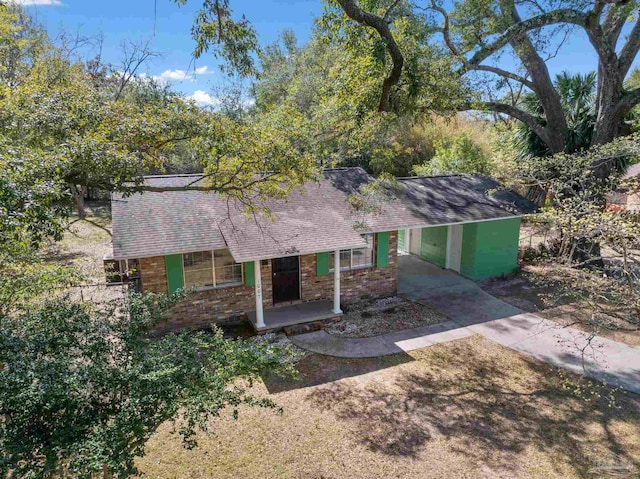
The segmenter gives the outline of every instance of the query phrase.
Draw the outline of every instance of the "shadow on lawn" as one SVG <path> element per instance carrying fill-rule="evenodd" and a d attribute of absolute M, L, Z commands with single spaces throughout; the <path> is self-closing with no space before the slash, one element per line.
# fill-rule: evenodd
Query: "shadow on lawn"
<path fill-rule="evenodd" d="M 346 378 L 353 377 L 385 369 L 394 366 L 413 361 L 412 357 L 405 353 L 396 354 L 377 358 L 355 359 L 340 358 L 315 354 L 308 355 L 298 363 L 299 378 L 295 380 L 282 378 L 272 374 L 265 373 L 262 378 L 270 394 L 274 394 L 314 386 L 325 385 Z"/>
<path fill-rule="evenodd" d="M 401 368 L 392 376 L 378 378 L 361 384 L 346 381 L 334 382 L 310 390 L 307 397 L 321 410 L 329 411 L 349 424 L 355 438 L 371 450 L 392 456 L 417 457 L 421 449 L 431 440 L 453 440 L 448 447 L 472 461 L 504 472 L 517 469 L 520 453 L 532 447 L 550 456 L 559 455 L 562 460 L 557 463 L 570 463 L 578 475 L 585 476 L 595 461 L 616 460 L 640 471 L 640 459 L 622 443 L 613 428 L 623 423 L 637 428 L 640 421 L 640 407 L 637 395 L 616 394 L 617 407 L 610 407 L 606 399 L 582 397 L 563 387 L 556 371 L 553 367 L 522 357 L 517 368 L 511 371 L 507 362 L 488 356 L 470 357 L 462 344 L 447 350 L 434 362 L 433 352 L 425 354 L 427 363 L 420 368 Z M 346 367 L 352 376 L 372 371 L 381 366 L 366 359 Z M 594 424 L 601 427 L 600 436 L 593 435 Z M 332 365 L 341 371 L 345 363 Z M 608 389 L 603 387 L 600 391 L 604 397 Z"/>

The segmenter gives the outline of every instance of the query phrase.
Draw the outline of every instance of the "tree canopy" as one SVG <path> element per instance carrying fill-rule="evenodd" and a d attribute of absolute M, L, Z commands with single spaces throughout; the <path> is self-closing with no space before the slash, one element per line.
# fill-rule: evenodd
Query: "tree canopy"
<path fill-rule="evenodd" d="M 267 398 L 254 397 L 250 391 L 251 382 L 267 371 L 271 374 L 293 374 L 290 350 L 250 341 L 224 339 L 221 331 L 195 333 L 187 331 L 154 339 L 148 332 L 163 319 L 163 312 L 182 297 L 131 293 L 125 303 L 100 309 L 66 300 L 49 300 L 30 310 L 23 310 L 13 317 L 0 314 L 0 414 L 2 418 L 0 429 L 0 474 L 4 477 L 94 477 L 105 470 L 117 477 L 126 478 L 135 473 L 134 459 L 144 454 L 145 443 L 163 422 L 171 420 L 187 447 L 195 447 L 197 430 L 208 430 L 210 419 L 219 416 L 224 408 L 230 408 L 234 418 L 242 404 L 277 409 L 276 403 Z"/>

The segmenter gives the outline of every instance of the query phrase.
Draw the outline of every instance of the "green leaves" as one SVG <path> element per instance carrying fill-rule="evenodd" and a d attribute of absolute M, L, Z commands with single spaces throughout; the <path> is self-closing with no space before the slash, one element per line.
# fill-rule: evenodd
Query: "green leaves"
<path fill-rule="evenodd" d="M 480 145 L 475 144 L 471 138 L 466 132 L 451 140 L 443 140 L 437 141 L 435 145 L 436 151 L 435 156 L 427 163 L 414 167 L 414 171 L 417 175 L 422 176 L 456 173 L 489 174 L 491 165 L 489 156 L 483 150 Z"/>
<path fill-rule="evenodd" d="M 212 52 L 216 57 L 220 57 L 226 61 L 226 67 L 229 73 L 245 77 L 255 73 L 254 61 L 252 55 L 258 51 L 258 41 L 256 31 L 248 20 L 243 16 L 239 19 L 233 18 L 233 11 L 230 7 L 229 0 L 204 0 L 201 7 L 197 12 L 191 31 L 196 44 L 194 51 L 195 58 L 199 58 L 204 52 Z M 186 0 L 174 0 L 176 4 L 181 5 L 187 4 Z"/>
<path fill-rule="evenodd" d="M 164 421 L 173 420 L 188 447 L 194 447 L 196 429 L 207 429 L 211 419 L 220 415 L 229 406 L 235 416 L 240 405 L 277 408 L 271 400 L 251 396 L 249 385 L 265 371 L 284 374 L 293 373 L 290 350 L 248 341 L 226 341 L 218 329 L 212 332 L 183 332 L 152 339 L 147 332 L 162 319 L 162 315 L 180 296 L 173 297 L 131 294 L 124 305 L 113 304 L 104 311 L 62 300 L 46 302 L 40 307 L 11 319 L 5 316 L 0 317 L 0 407 L 3 419 L 0 429 L 0 453 L 4 459 L 0 465 L 3 476 L 11 471 L 21 477 L 40 477 L 52 473 L 62 473 L 75 477 L 86 477 L 101 472 L 104 465 L 117 477 L 126 477 L 135 472 L 134 457 L 144 454 L 144 443 Z"/>

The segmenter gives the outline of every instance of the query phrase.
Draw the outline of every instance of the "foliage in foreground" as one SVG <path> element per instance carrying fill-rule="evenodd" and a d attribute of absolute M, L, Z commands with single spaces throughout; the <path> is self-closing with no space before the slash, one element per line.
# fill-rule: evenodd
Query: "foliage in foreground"
<path fill-rule="evenodd" d="M 198 429 L 206 430 L 209 419 L 219 416 L 223 408 L 231 408 L 235 418 L 242 404 L 277 409 L 272 400 L 251 396 L 250 387 L 261 372 L 267 370 L 280 374 L 293 373 L 290 350 L 248 341 L 224 340 L 221 332 L 182 332 L 153 339 L 148 331 L 162 319 L 162 313 L 180 297 L 130 294 L 124 305 L 113 304 L 109 310 L 97 310 L 85 305 L 62 300 L 44 302 L 39 308 L 13 317 L 0 316 L 0 470 L 3 477 L 49 477 L 53 474 L 75 477 L 86 477 L 107 469 L 118 477 L 126 477 L 135 472 L 134 458 L 144 454 L 145 443 L 164 421 L 173 420 L 187 447 L 196 445 L 195 434 Z"/>
<path fill-rule="evenodd" d="M 619 173 L 603 177 L 600 168 L 603 164 L 625 163 L 636 160 L 640 154 L 640 136 L 636 133 L 576 154 L 561 154 L 533 161 L 523 168 L 523 177 L 531 184 L 538 185 L 548 191 L 552 200 L 537 220 L 546 225 L 556 233 L 547 258 L 553 262 L 553 267 L 560 263 L 562 269 L 561 284 L 553 287 L 556 291 L 554 301 L 568 299 L 579 303 L 589 311 L 589 317 L 582 325 L 593 334 L 606 330 L 616 329 L 623 325 L 637 330 L 640 326 L 640 223 L 637 215 L 629 211 L 618 211 L 607 208 L 604 200 L 608 193 L 622 188 L 630 192 L 639 191 L 638 179 L 621 180 Z"/>

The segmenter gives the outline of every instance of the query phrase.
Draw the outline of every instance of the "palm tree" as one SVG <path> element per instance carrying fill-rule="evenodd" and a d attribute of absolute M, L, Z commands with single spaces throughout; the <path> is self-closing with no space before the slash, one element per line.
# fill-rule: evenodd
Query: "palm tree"
<path fill-rule="evenodd" d="M 565 153 L 574 153 L 589 148 L 594 132 L 597 112 L 596 101 L 597 76 L 595 72 L 584 74 L 573 74 L 566 72 L 556 75 L 554 86 L 560 97 L 567 121 L 567 132 L 565 138 Z M 550 156 L 551 152 L 542 140 L 525 124 L 519 123 L 514 138 L 516 148 L 519 152 L 519 161 L 525 161 Z M 524 95 L 521 99 L 519 107 L 538 118 L 540 124 L 545 125 L 544 111 L 537 96 L 532 93 Z M 545 190 L 537 185 L 527 187 L 525 196 L 540 206 L 545 202 L 547 195 Z M 637 112 L 631 111 L 627 116 L 620 130 L 624 134 L 628 134 L 633 123 L 633 119 L 638 116 Z M 615 170 L 622 171 L 628 164 L 630 158 L 620 158 L 614 166 Z M 553 178 L 554 172 L 550 171 L 544 175 Z"/>
<path fill-rule="evenodd" d="M 571 153 L 588 148 L 593 134 L 596 117 L 596 110 L 595 106 L 597 79 L 595 71 L 585 74 L 571 74 L 566 71 L 556 76 L 554 85 L 560 97 L 567 121 L 568 131 L 565 140 L 565 152 Z M 526 124 L 519 124 L 515 139 L 521 159 L 528 159 L 532 157 L 543 157 L 552 154 L 544 143 Z M 535 115 L 541 124 L 545 124 L 544 113 L 538 97 L 531 93 L 523 96 L 520 107 L 529 113 Z"/>

